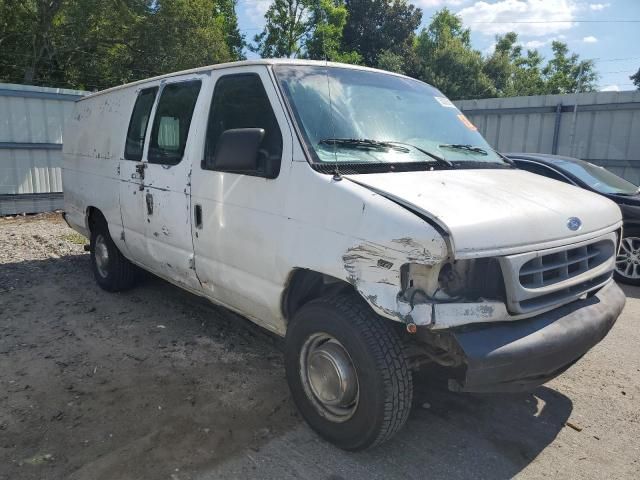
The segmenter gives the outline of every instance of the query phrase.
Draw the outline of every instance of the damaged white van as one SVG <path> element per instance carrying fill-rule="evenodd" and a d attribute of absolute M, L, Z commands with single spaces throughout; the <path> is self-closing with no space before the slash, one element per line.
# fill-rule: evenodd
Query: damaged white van
<path fill-rule="evenodd" d="M 98 284 L 110 292 L 132 287 L 137 267 L 147 270 L 185 289 L 235 311 L 285 338 L 286 375 L 295 403 L 310 426 L 328 440 L 345 449 L 356 450 L 378 445 L 396 433 L 407 419 L 412 402 L 412 370 L 430 362 L 448 367 L 450 389 L 477 392 L 534 388 L 564 371 L 606 335 L 622 310 L 626 297 L 611 278 L 621 232 L 621 212 L 613 202 L 587 191 L 516 169 L 492 149 L 473 126 L 439 90 L 408 77 L 361 67 L 307 61 L 262 60 L 219 65 L 172 74 L 98 92 L 78 101 L 64 136 L 65 217 L 70 226 L 90 238 L 91 264 Z"/>

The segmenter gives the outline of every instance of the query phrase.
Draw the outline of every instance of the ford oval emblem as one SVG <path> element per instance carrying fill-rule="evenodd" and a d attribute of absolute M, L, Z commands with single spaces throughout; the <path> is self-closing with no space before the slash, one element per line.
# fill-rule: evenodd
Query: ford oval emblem
<path fill-rule="evenodd" d="M 567 226 L 570 230 L 575 231 L 579 230 L 582 226 L 582 222 L 579 218 L 575 217 L 570 217 L 567 221 Z"/>

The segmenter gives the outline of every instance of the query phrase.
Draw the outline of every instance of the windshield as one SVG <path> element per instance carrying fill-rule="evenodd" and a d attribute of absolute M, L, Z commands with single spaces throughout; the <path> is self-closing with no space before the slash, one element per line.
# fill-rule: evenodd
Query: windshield
<path fill-rule="evenodd" d="M 633 195 L 639 192 L 637 186 L 610 172 L 604 168 L 584 161 L 557 161 L 559 167 L 578 178 L 581 181 L 593 189 L 601 193 L 612 194 Z"/>
<path fill-rule="evenodd" d="M 335 67 L 277 65 L 275 70 L 278 81 L 287 98 L 306 141 L 315 155 L 314 161 L 324 163 L 384 163 L 427 162 L 442 165 L 492 165 L 509 166 L 486 142 L 471 122 L 438 90 L 422 82 L 390 74 Z"/>

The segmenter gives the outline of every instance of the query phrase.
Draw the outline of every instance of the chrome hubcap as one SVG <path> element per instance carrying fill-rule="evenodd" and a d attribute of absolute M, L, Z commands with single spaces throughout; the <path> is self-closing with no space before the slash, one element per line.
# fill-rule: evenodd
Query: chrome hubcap
<path fill-rule="evenodd" d="M 357 407 L 359 392 L 357 375 L 351 358 L 346 350 L 340 342 L 328 334 L 319 333 L 311 336 L 307 339 L 302 349 L 300 359 L 300 370 L 303 386 L 306 394 L 319 413 L 330 420 L 337 422 L 342 422 L 350 419 Z"/>
<path fill-rule="evenodd" d="M 95 260 L 96 268 L 101 277 L 106 278 L 108 274 L 109 255 L 106 240 L 102 234 L 98 234 L 95 240 L 94 247 L 94 256 Z"/>
<path fill-rule="evenodd" d="M 632 279 L 640 279 L 640 238 L 636 237 L 626 237 L 622 239 L 621 246 L 618 256 L 616 258 L 616 270 L 621 276 Z"/>

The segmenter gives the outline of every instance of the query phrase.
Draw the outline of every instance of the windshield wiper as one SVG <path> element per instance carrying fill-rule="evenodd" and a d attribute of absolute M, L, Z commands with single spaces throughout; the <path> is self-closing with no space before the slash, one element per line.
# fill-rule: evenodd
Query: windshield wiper
<path fill-rule="evenodd" d="M 405 148 L 397 148 L 389 142 L 385 142 L 376 140 L 368 139 L 344 138 L 327 138 L 319 141 L 319 144 L 334 145 L 344 147 L 358 148 L 378 150 L 387 150 L 391 148 L 406 153 L 410 151 Z"/>
<path fill-rule="evenodd" d="M 474 146 L 467 144 L 440 144 L 439 147 L 442 148 L 447 148 L 460 150 L 464 150 L 476 153 L 487 156 L 488 152 L 482 148 Z"/>
<path fill-rule="evenodd" d="M 438 164 L 446 166 L 450 168 L 455 168 L 454 164 L 444 158 L 414 145 L 402 142 L 394 141 L 384 141 L 369 139 L 335 138 L 327 138 L 319 141 L 319 144 L 333 145 L 350 148 L 359 148 L 380 150 L 393 149 L 393 150 L 405 153 L 409 153 L 409 149 L 403 147 L 409 147 L 414 149 L 435 160 Z"/>

